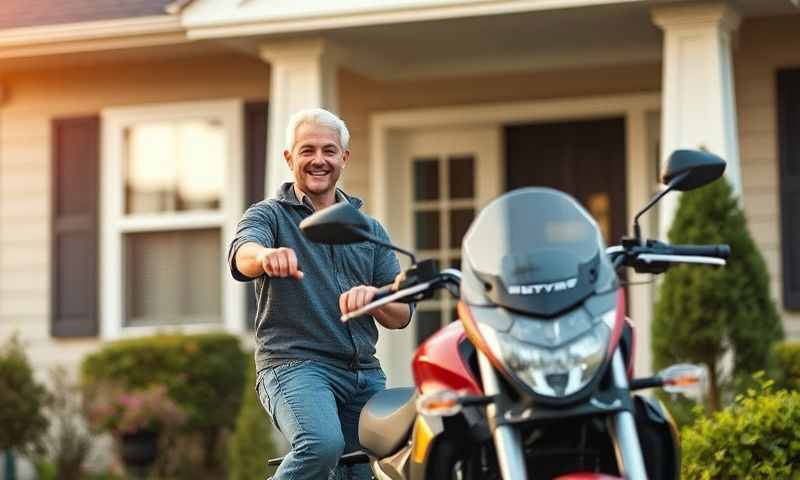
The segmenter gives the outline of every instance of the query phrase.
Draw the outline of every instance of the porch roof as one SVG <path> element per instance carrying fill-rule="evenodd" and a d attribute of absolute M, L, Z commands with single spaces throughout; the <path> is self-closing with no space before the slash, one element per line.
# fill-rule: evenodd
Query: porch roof
<path fill-rule="evenodd" d="M 92 21 L 162 15 L 166 13 L 165 8 L 175 0 L 127 0 L 123 1 L 115 0 L 3 0 L 0 10 L 0 29 L 76 23 Z"/>

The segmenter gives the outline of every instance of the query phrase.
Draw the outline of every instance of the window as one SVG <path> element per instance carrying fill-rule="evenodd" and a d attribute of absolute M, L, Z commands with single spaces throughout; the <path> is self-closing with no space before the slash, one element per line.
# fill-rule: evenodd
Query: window
<path fill-rule="evenodd" d="M 236 100 L 112 109 L 103 112 L 103 138 L 101 206 L 102 213 L 101 234 L 101 305 L 104 337 L 114 337 L 130 332 L 149 332 L 169 327 L 196 328 L 225 328 L 240 331 L 243 311 L 241 286 L 226 281 L 225 248 L 242 210 L 242 104 Z"/>

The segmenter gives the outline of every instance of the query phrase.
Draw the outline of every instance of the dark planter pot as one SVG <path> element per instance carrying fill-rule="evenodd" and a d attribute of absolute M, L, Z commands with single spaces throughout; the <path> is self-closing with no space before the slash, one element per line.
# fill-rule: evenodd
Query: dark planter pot
<path fill-rule="evenodd" d="M 146 474 L 154 464 L 158 454 L 158 433 L 151 431 L 137 431 L 137 432 L 122 434 L 120 443 L 122 460 L 128 472 L 140 474 Z"/>

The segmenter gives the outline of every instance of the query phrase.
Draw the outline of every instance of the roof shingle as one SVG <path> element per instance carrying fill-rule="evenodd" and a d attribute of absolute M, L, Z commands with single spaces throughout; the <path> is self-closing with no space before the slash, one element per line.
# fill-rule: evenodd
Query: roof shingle
<path fill-rule="evenodd" d="M 112 19 L 117 19 L 158 15 L 164 15 L 166 6 L 174 0 L 0 0 L 0 29 L 51 25 Z"/>

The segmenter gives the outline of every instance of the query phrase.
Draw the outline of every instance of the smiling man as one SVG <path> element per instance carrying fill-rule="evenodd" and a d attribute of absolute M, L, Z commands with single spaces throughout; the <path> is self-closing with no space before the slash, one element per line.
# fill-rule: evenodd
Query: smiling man
<path fill-rule="evenodd" d="M 391 283 L 400 272 L 399 263 L 391 250 L 369 243 L 333 246 L 313 243 L 304 238 L 298 227 L 300 222 L 315 211 L 340 202 L 348 202 L 357 208 L 362 207 L 362 201 L 337 189 L 337 182 L 349 159 L 349 132 L 341 119 L 322 108 L 299 111 L 291 117 L 287 130 L 284 157 L 295 181 L 283 184 L 275 197 L 250 206 L 240 221 L 229 251 L 229 263 L 233 278 L 242 281 L 254 281 L 258 307 L 255 320 L 257 390 L 261 401 L 275 425 L 288 440 L 291 450 L 278 469 L 274 479 L 310 479 L 343 478 L 346 472 L 335 468 L 341 453 L 359 449 L 357 427 L 359 414 L 366 401 L 385 386 L 385 377 L 374 354 L 378 333 L 375 321 L 390 329 L 406 327 L 413 312 L 408 305 L 393 303 L 343 324 L 339 317 L 369 303 L 378 287 Z M 367 479 L 371 476 L 366 464 L 351 469 L 349 479 Z M 384 228 L 370 217 L 372 234 L 389 241 Z"/>

